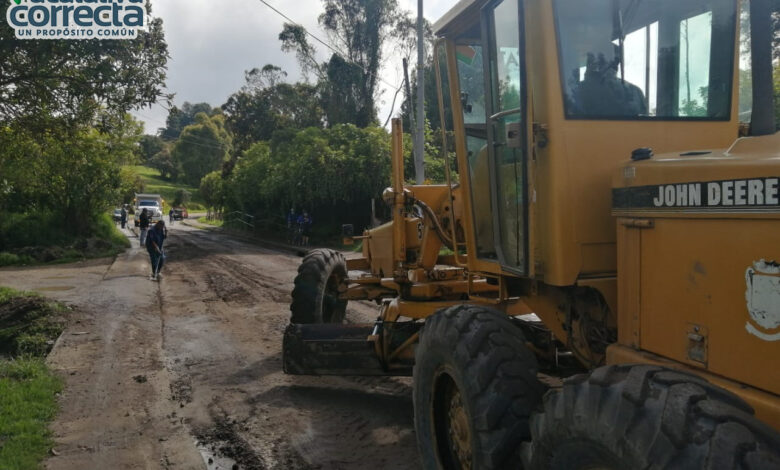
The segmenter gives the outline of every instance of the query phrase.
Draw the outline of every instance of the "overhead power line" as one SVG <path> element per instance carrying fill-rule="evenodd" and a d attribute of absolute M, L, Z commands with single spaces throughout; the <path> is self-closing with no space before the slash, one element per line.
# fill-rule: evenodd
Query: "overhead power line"
<path fill-rule="evenodd" d="M 328 43 L 309 31 L 305 26 L 295 21 L 278 9 L 270 4 L 265 0 L 257 0 L 289 22 L 299 27 L 309 36 L 343 59 L 346 62 L 355 65 L 365 72 L 369 72 L 362 65 L 353 61 L 347 59 L 342 52 L 335 47 Z M 400 87 L 390 83 L 378 76 L 379 81 L 394 89 L 400 89 Z"/>

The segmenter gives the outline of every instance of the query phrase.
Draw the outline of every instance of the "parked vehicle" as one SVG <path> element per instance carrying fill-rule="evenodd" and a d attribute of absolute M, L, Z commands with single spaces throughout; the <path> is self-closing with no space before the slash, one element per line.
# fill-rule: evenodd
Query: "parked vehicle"
<path fill-rule="evenodd" d="M 150 194 L 136 193 L 134 200 L 134 225 L 138 228 L 140 221 L 140 213 L 146 208 L 149 215 L 151 224 L 162 219 L 163 213 L 164 199 L 158 194 Z"/>
<path fill-rule="evenodd" d="M 112 218 L 114 222 L 119 222 L 121 219 L 121 208 L 115 208 L 113 211 Z"/>
<path fill-rule="evenodd" d="M 174 220 L 180 220 L 187 219 L 188 217 L 188 213 L 187 209 L 183 207 L 178 207 L 180 208 L 174 208 L 173 211 L 173 216 Z"/>

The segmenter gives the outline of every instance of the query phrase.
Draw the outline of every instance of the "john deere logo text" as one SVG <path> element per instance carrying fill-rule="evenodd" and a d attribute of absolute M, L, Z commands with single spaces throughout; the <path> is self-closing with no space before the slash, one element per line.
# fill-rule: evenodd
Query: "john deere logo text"
<path fill-rule="evenodd" d="M 14 28 L 17 39 L 131 39 L 136 37 L 139 31 L 146 27 L 146 13 L 142 0 L 11 0 L 6 16 L 8 24 Z"/>

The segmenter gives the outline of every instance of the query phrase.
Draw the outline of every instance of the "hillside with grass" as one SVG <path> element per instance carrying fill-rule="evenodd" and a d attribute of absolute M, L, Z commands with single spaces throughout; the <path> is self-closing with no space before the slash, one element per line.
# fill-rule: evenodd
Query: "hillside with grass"
<path fill-rule="evenodd" d="M 144 183 L 144 193 L 160 194 L 166 203 L 166 208 L 170 206 L 175 199 L 177 190 L 182 189 L 188 191 L 191 195 L 191 199 L 185 206 L 191 211 L 198 211 L 205 210 L 205 205 L 199 192 L 198 188 L 179 182 L 163 178 L 158 170 L 144 166 L 131 166 L 130 168 L 141 177 Z"/>

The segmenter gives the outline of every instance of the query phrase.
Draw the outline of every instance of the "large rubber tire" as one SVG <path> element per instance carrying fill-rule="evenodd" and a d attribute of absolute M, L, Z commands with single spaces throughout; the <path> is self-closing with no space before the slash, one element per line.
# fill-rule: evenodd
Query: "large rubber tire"
<path fill-rule="evenodd" d="M 341 253 L 330 249 L 316 249 L 309 252 L 304 258 L 298 269 L 298 273 L 294 281 L 294 288 L 292 292 L 291 315 L 291 323 L 303 324 L 318 323 L 342 323 L 345 317 L 347 301 L 339 298 L 339 286 L 347 280 L 347 269 L 345 259 Z"/>
<path fill-rule="evenodd" d="M 511 469 L 517 464 L 521 441 L 530 438 L 529 415 L 541 402 L 546 387 L 537 379 L 538 364 L 535 356 L 526 346 L 522 333 L 504 313 L 485 307 L 462 305 L 441 310 L 426 320 L 416 352 L 413 393 L 416 433 L 424 469 Z"/>
<path fill-rule="evenodd" d="M 576 376 L 566 381 L 562 389 L 549 392 L 544 399 L 544 412 L 533 417 L 531 426 L 533 441 L 530 448 L 531 469 L 572 470 L 598 468 L 615 469 L 780 469 L 780 435 L 754 417 L 752 408 L 737 396 L 711 384 L 697 376 L 659 367 L 644 365 L 603 366 L 588 375 Z"/>

